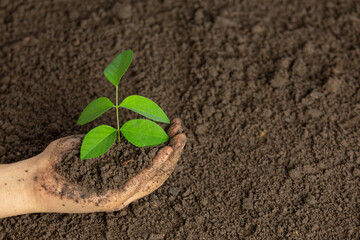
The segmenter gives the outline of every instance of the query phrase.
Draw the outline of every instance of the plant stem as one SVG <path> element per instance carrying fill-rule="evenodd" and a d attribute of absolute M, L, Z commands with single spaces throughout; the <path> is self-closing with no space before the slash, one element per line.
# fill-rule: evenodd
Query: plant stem
<path fill-rule="evenodd" d="M 115 105 L 116 109 L 117 123 L 118 140 L 120 143 L 120 133 L 119 120 L 118 107 L 119 109 L 118 96 L 118 86 L 116 86 L 116 107 Z"/>

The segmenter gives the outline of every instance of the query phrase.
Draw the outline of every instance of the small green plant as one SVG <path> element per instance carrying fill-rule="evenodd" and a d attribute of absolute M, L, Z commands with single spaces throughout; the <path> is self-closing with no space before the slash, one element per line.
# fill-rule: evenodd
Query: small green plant
<path fill-rule="evenodd" d="M 85 159 L 94 158 L 100 156 L 110 149 L 110 148 L 116 140 L 117 136 L 120 142 L 120 131 L 129 142 L 138 147 L 155 146 L 170 140 L 168 136 L 160 126 L 154 122 L 146 119 L 136 119 L 128 121 L 120 128 L 119 123 L 119 107 L 129 109 L 150 119 L 156 121 L 169 124 L 170 122 L 163 110 L 155 103 L 151 100 L 142 96 L 134 95 L 129 96 L 123 100 L 119 105 L 118 100 L 118 87 L 120 80 L 132 62 L 133 56 L 132 50 L 127 50 L 118 55 L 104 70 L 104 76 L 116 87 L 116 105 L 113 104 L 110 99 L 103 97 L 94 100 L 88 104 L 79 117 L 77 124 L 82 125 L 87 123 L 95 119 L 107 111 L 112 108 L 116 108 L 117 124 L 117 129 L 107 125 L 101 125 L 89 131 L 83 140 L 80 152 L 81 159 Z"/>

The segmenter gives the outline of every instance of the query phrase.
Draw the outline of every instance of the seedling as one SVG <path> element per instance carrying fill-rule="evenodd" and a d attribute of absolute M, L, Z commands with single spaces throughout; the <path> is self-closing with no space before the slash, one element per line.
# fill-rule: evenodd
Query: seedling
<path fill-rule="evenodd" d="M 116 87 L 116 105 L 113 104 L 110 99 L 103 97 L 94 100 L 88 104 L 79 117 L 77 124 L 82 125 L 87 123 L 95 119 L 107 111 L 112 108 L 116 108 L 117 124 L 117 129 L 107 125 L 101 125 L 89 131 L 84 138 L 81 146 L 80 155 L 81 159 L 86 159 L 98 157 L 107 152 L 117 139 L 117 136 L 120 142 L 120 131 L 129 142 L 138 147 L 155 146 L 170 140 L 168 136 L 160 126 L 154 122 L 146 119 L 136 119 L 128 121 L 120 128 L 119 123 L 119 107 L 131 110 L 150 119 L 155 121 L 169 124 L 170 122 L 168 118 L 164 112 L 156 103 L 149 99 L 138 95 L 133 95 L 126 97 L 119 105 L 118 100 L 118 87 L 120 80 L 132 62 L 133 56 L 132 50 L 127 50 L 118 55 L 104 70 L 104 76 Z"/>

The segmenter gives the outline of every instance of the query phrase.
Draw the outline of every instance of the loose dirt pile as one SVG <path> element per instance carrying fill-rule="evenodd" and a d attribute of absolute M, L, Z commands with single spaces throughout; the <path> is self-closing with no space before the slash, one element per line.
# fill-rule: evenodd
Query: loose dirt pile
<path fill-rule="evenodd" d="M 80 149 L 76 149 L 64 154 L 61 162 L 56 165 L 56 171 L 70 182 L 75 183 L 87 189 L 87 194 L 97 193 L 99 195 L 104 195 L 107 191 L 119 189 L 123 188 L 127 180 L 152 164 L 151 162 L 158 150 L 158 147 L 138 148 L 123 139 L 120 143 L 118 142 L 111 147 L 109 151 L 100 157 L 84 160 L 80 159 Z"/>

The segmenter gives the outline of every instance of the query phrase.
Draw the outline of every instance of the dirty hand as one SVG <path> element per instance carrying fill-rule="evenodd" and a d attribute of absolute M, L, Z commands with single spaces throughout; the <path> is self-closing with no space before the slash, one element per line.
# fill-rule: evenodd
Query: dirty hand
<path fill-rule="evenodd" d="M 85 189 L 78 185 L 69 182 L 55 171 L 55 166 L 61 159 L 62 154 L 75 148 L 79 148 L 81 144 L 81 139 L 77 136 L 72 136 L 59 139 L 53 142 L 40 154 L 32 158 L 12 164 L 4 164 L 0 165 L 0 218 L 23 214 L 45 212 L 72 213 L 79 213 L 109 211 L 115 211 L 123 208 L 132 202 L 149 194 L 161 186 L 173 171 L 179 159 L 186 142 L 186 137 L 182 132 L 181 120 L 175 118 L 172 122 L 168 132 L 170 138 L 169 145 L 160 149 L 152 161 L 152 165 L 148 168 L 143 170 L 139 173 L 128 180 L 123 189 L 117 190 L 110 190 L 105 194 L 100 196 L 95 193 L 87 197 L 80 195 Z"/>

